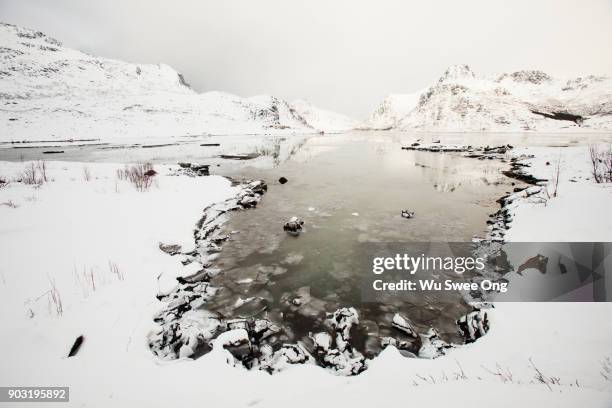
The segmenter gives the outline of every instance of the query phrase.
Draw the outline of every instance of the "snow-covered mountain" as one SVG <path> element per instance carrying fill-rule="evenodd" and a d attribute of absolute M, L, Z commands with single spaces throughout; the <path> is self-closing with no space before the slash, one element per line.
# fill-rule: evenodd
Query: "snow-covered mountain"
<path fill-rule="evenodd" d="M 339 122 L 333 114 L 310 108 L 315 125 L 311 125 L 296 109 L 286 102 L 273 96 L 261 96 L 245 98 L 222 92 L 197 93 L 191 89 L 180 74 L 165 64 L 136 64 L 92 56 L 69 48 L 40 32 L 7 24 L 0 25 L 0 141 L 130 137 L 143 137 L 212 134 L 312 133 L 328 129 L 326 119 L 331 118 L 333 130 L 337 129 Z"/>
<path fill-rule="evenodd" d="M 388 130 L 397 127 L 400 120 L 413 110 L 416 106 L 420 96 L 420 92 L 416 92 L 411 94 L 393 94 L 386 97 L 379 106 L 364 123 L 358 124 L 359 129 Z"/>
<path fill-rule="evenodd" d="M 603 130 L 612 129 L 612 80 L 607 77 L 589 76 L 571 79 L 556 79 L 541 71 L 520 71 L 509 74 L 478 76 L 466 64 L 449 67 L 436 83 L 424 91 L 409 95 L 396 95 L 383 101 L 364 126 L 375 129 L 386 127 L 401 130 L 414 129 L 448 131 L 514 131 Z M 412 107 L 407 101 L 416 101 Z"/>
<path fill-rule="evenodd" d="M 306 100 L 297 100 L 291 103 L 291 107 L 302 117 L 305 119 L 307 123 L 316 129 L 329 133 L 341 132 L 354 129 L 358 124 L 358 122 L 349 117 L 335 112 L 322 109 L 316 107 Z"/>

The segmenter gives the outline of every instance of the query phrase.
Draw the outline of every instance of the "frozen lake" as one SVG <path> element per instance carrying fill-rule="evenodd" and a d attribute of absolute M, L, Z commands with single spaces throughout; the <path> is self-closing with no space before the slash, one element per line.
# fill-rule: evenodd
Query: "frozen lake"
<path fill-rule="evenodd" d="M 232 234 L 215 265 L 224 271 L 212 280 L 214 286 L 222 288 L 206 308 L 217 312 L 227 318 L 266 318 L 282 326 L 283 334 L 264 340 L 274 346 L 299 341 L 309 344 L 309 334 L 324 331 L 326 315 L 342 307 L 356 307 L 361 323 L 353 329 L 351 344 L 370 358 L 380 353 L 382 337 L 408 338 L 390 325 L 393 315 L 398 312 L 408 317 L 421 333 L 434 326 L 445 341 L 463 343 L 454 321 L 471 310 L 458 293 L 413 294 L 391 301 L 361 302 L 362 273 L 368 261 L 361 254 L 362 244 L 369 242 L 469 242 L 473 236 L 484 236 L 488 215 L 499 208 L 495 200 L 513 188 L 511 180 L 500 173 L 507 165 L 495 160 L 477 160 L 454 155 L 402 150 L 403 141 L 388 137 L 369 138 L 358 135 L 310 138 L 290 159 L 273 168 L 245 167 L 232 172 L 232 176 L 266 180 L 270 188 L 256 209 L 234 213 L 224 229 Z M 303 218 L 305 231 L 296 238 L 283 231 L 283 224 L 293 216 Z M 413 219 L 401 218 L 402 208 L 416 212 Z M 285 185 L 277 181 L 281 176 L 289 179 Z"/>

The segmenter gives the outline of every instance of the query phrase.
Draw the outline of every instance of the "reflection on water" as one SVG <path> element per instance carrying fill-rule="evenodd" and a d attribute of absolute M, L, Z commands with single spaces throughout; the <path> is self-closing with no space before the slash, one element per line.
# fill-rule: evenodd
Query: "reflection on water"
<path fill-rule="evenodd" d="M 455 323 L 456 319 L 470 310 L 459 294 L 423 295 L 408 295 L 400 301 L 380 303 L 361 303 L 361 281 L 357 270 L 363 270 L 363 261 L 360 257 L 360 243 L 368 242 L 470 241 L 473 236 L 484 234 L 488 214 L 494 211 L 496 199 L 511 188 L 510 181 L 500 174 L 503 164 L 495 161 L 483 161 L 450 155 L 400 150 L 401 142 L 392 138 L 334 137 L 311 138 L 289 161 L 273 169 L 245 168 L 237 173 L 250 178 L 262 178 L 269 183 L 269 191 L 256 209 L 234 214 L 224 228 L 232 234 L 215 263 L 223 272 L 211 280 L 214 286 L 222 288 L 206 307 L 228 317 L 250 317 L 267 318 L 284 327 L 284 334 L 270 341 L 280 343 L 301 340 L 308 343 L 308 334 L 324 330 L 325 312 L 332 312 L 341 307 L 356 307 L 360 317 L 358 332 L 353 335 L 353 345 L 370 357 L 379 353 L 382 336 L 402 337 L 390 324 L 394 314 L 399 311 L 423 331 L 435 326 L 445 341 L 461 342 Z M 286 234 L 282 227 L 293 215 L 305 220 L 305 232 L 296 237 Z M 416 212 L 413 219 L 401 218 L 402 208 Z M 282 186 L 276 181 L 282 175 L 290 181 Z"/>

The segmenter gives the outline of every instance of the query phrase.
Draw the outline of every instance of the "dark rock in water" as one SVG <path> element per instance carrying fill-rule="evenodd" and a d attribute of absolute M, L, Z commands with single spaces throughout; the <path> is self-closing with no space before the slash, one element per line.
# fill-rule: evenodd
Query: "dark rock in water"
<path fill-rule="evenodd" d="M 421 144 L 417 142 L 414 143 L 412 143 L 411 146 L 418 146 Z"/>
<path fill-rule="evenodd" d="M 262 340 L 280 332 L 281 328 L 275 324 L 265 319 L 256 319 L 253 323 L 249 325 L 249 334 L 252 340 L 253 341 L 258 343 Z"/>
<path fill-rule="evenodd" d="M 250 183 L 249 184 L 249 188 L 256 194 L 263 195 L 267 190 L 267 185 L 264 181 L 260 180 L 258 181 L 254 181 Z"/>
<path fill-rule="evenodd" d="M 284 177 L 280 177 L 278 181 L 279 181 L 280 184 L 284 184 L 288 182 L 288 179 Z"/>
<path fill-rule="evenodd" d="M 259 315 L 260 314 L 267 310 L 269 303 L 267 300 L 261 297 L 255 297 L 246 300 L 240 305 L 236 307 L 233 311 L 233 315 L 242 318 L 247 318 Z"/>
<path fill-rule="evenodd" d="M 178 165 L 182 168 L 189 168 L 191 167 L 191 163 L 185 162 L 179 162 Z"/>
<path fill-rule="evenodd" d="M 304 221 L 300 219 L 297 217 L 292 217 L 289 221 L 284 224 L 283 229 L 285 231 L 292 235 L 296 236 L 300 234 L 301 233 L 303 229 Z"/>
<path fill-rule="evenodd" d="M 51 150 L 49 151 L 43 151 L 43 154 L 61 154 L 65 152 L 62 150 Z"/>
<path fill-rule="evenodd" d="M 545 164 L 547 165 L 545 166 L 549 166 L 550 164 L 550 163 L 548 160 Z"/>
<path fill-rule="evenodd" d="M 237 204 L 244 208 L 253 208 L 257 205 L 260 200 L 262 195 L 267 191 L 267 186 L 265 182 L 261 181 L 253 181 L 248 184 L 239 194 L 237 197 L 239 199 Z"/>
<path fill-rule="evenodd" d="M 168 254 L 173 256 L 181 253 L 182 246 L 175 244 L 164 244 L 160 242 L 159 245 L 159 249 Z"/>
<path fill-rule="evenodd" d="M 254 208 L 257 204 L 259 202 L 259 198 L 254 195 L 256 194 L 252 193 L 248 193 L 244 195 L 243 195 L 239 202 L 240 205 L 244 208 Z"/>
<path fill-rule="evenodd" d="M 405 210 L 401 210 L 401 215 L 404 219 L 405 218 L 409 219 L 414 217 L 415 213 L 412 211 Z"/>
<path fill-rule="evenodd" d="M 216 147 L 221 145 L 218 143 L 202 143 L 204 144 L 200 144 L 200 146 L 207 147 Z"/>
<path fill-rule="evenodd" d="M 191 163 L 191 169 L 199 176 L 207 176 L 210 174 L 209 171 L 209 165 L 195 164 Z"/>
<path fill-rule="evenodd" d="M 248 154 L 223 154 L 218 156 L 219 158 L 229 160 L 249 160 L 254 159 L 260 156 L 260 154 L 256 153 L 252 153 Z"/>
<path fill-rule="evenodd" d="M 84 336 L 80 334 L 75 340 L 69 352 L 68 357 L 72 357 L 76 355 L 80 349 L 84 340 Z"/>

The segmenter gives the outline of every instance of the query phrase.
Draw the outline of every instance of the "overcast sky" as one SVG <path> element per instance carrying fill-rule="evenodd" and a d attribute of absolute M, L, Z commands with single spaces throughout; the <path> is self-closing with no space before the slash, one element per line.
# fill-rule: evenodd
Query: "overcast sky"
<path fill-rule="evenodd" d="M 132 1 L 128 0 L 0 0 L 0 20 L 44 31 L 72 47 L 97 55 L 135 62 L 166 63 L 183 73 L 187 81 L 198 91 L 221 90 L 245 96 L 267 93 L 287 99 L 306 98 L 316 105 L 363 118 L 389 93 L 407 93 L 429 86 L 450 64 L 467 63 L 477 72 L 500 72 L 524 69 L 541 69 L 555 75 L 612 74 L 612 0 L 573 1 L 557 0 L 431 0 L 416 2 L 405 0 L 217 0 Z"/>

